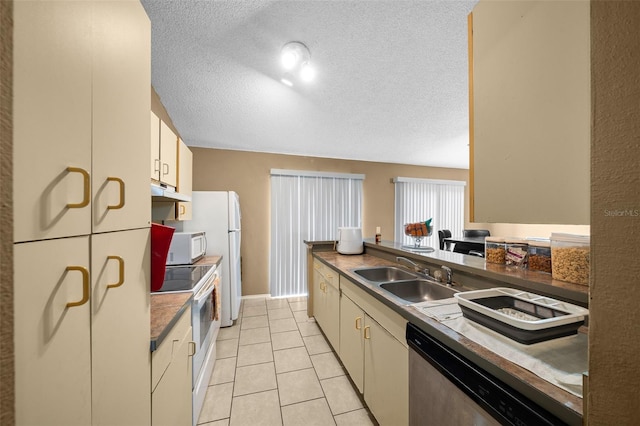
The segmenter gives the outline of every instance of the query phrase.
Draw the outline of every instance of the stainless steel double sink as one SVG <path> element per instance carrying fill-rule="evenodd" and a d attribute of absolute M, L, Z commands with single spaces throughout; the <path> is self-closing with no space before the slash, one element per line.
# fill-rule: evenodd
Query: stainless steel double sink
<path fill-rule="evenodd" d="M 377 267 L 369 267 L 352 269 L 351 271 L 363 279 L 387 292 L 393 297 L 403 304 L 409 304 L 442 299 L 451 298 L 457 291 L 450 287 L 441 284 L 416 273 L 413 273 L 401 268 L 393 266 L 381 266 Z"/>

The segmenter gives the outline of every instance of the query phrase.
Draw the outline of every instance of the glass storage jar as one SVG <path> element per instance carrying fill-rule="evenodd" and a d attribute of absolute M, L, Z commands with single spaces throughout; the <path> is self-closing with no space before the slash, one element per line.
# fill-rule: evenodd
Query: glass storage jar
<path fill-rule="evenodd" d="M 582 285 L 589 285 L 590 251 L 590 237 L 583 235 L 552 233 L 551 238 L 552 272 L 552 278 Z"/>
<path fill-rule="evenodd" d="M 523 239 L 519 238 L 510 238 L 505 240 L 505 247 L 506 251 L 505 256 L 505 265 L 510 266 L 522 267 L 522 268 L 526 267 L 527 261 L 528 250 L 528 246 L 527 242 Z"/>
<path fill-rule="evenodd" d="M 487 263 L 501 264 L 504 265 L 505 263 L 505 257 L 506 251 L 505 246 L 505 242 L 504 238 L 500 237 L 485 237 L 485 258 Z"/>
<path fill-rule="evenodd" d="M 530 239 L 528 242 L 528 269 L 535 271 L 539 271 L 547 273 L 552 273 L 551 244 L 549 239 Z"/>

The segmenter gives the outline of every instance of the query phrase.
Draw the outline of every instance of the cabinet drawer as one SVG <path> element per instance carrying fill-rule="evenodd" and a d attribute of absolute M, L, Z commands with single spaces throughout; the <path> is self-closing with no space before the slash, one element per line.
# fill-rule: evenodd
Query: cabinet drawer
<path fill-rule="evenodd" d="M 191 310 L 189 306 L 183 313 L 181 317 L 176 323 L 165 339 L 156 350 L 152 354 L 152 365 L 151 369 L 152 373 L 152 391 L 155 389 L 159 382 L 184 340 L 191 339 L 190 333 L 185 333 L 191 328 Z"/>
<path fill-rule="evenodd" d="M 314 258 L 314 269 L 320 274 L 322 279 L 336 289 L 339 289 L 339 283 L 338 274 L 329 267 L 318 260 Z"/>

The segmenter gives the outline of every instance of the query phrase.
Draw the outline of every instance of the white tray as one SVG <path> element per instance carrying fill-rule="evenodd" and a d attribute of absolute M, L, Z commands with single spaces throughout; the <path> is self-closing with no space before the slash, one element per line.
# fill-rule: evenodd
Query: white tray
<path fill-rule="evenodd" d="M 536 294 L 510 288 L 495 288 L 491 289 L 456 293 L 454 296 L 461 308 L 467 308 L 515 328 L 523 330 L 536 331 L 584 321 L 588 314 L 588 309 L 583 308 L 572 304 Z M 534 304 L 539 313 L 551 313 L 555 311 L 562 311 L 564 315 L 550 317 L 533 320 L 520 319 L 503 313 L 497 310 L 476 302 L 476 300 L 489 298 L 505 296 L 513 299 L 515 305 L 525 311 Z M 527 302 L 519 305 L 519 301 Z"/>

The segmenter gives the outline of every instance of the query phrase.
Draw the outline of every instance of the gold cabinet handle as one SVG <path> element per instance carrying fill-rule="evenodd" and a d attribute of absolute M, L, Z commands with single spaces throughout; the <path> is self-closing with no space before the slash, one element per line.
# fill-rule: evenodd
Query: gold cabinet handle
<path fill-rule="evenodd" d="M 154 173 L 159 173 L 160 171 L 160 159 L 154 159 Z"/>
<path fill-rule="evenodd" d="M 120 188 L 120 199 L 119 204 L 115 205 L 111 205 L 107 206 L 107 209 L 121 209 L 125 204 L 125 184 L 123 180 L 119 178 L 115 177 L 107 177 L 107 181 L 114 181 L 118 183 Z"/>
<path fill-rule="evenodd" d="M 190 349 L 189 354 L 191 357 L 195 355 L 196 351 L 196 343 L 192 341 L 190 341 L 189 344 Z"/>
<path fill-rule="evenodd" d="M 90 192 L 90 178 L 89 173 L 85 170 L 81 168 L 75 167 L 67 167 L 67 172 L 72 173 L 80 173 L 83 177 L 83 198 L 82 202 L 78 203 L 68 203 L 66 208 L 81 208 L 85 207 L 89 204 L 91 195 Z"/>
<path fill-rule="evenodd" d="M 180 204 L 180 215 L 184 215 L 186 212 L 186 208 L 184 204 Z"/>
<path fill-rule="evenodd" d="M 107 288 L 116 288 L 121 286 L 124 282 L 124 260 L 122 257 L 113 255 L 114 256 L 108 256 L 107 259 L 110 260 L 117 260 L 119 265 L 119 279 L 117 283 L 107 285 Z"/>
<path fill-rule="evenodd" d="M 365 326 L 364 329 L 364 339 L 370 339 L 370 326 Z"/>
<path fill-rule="evenodd" d="M 167 163 L 163 163 L 163 170 L 162 174 L 164 175 L 168 175 L 169 173 L 169 164 Z"/>
<path fill-rule="evenodd" d="M 362 327 L 361 328 L 361 323 L 362 317 L 358 317 L 356 318 L 355 319 L 355 328 L 356 330 L 360 330 Z"/>
<path fill-rule="evenodd" d="M 77 302 L 69 302 L 65 305 L 68 308 L 84 305 L 89 299 L 90 290 L 89 279 L 89 271 L 85 267 L 77 266 L 68 266 L 65 271 L 77 271 L 81 272 L 83 280 L 83 295 L 81 300 Z"/>

